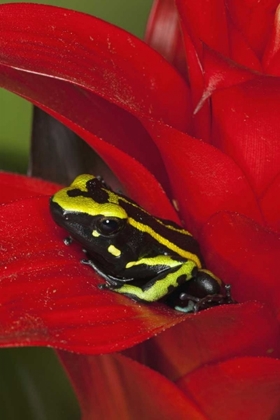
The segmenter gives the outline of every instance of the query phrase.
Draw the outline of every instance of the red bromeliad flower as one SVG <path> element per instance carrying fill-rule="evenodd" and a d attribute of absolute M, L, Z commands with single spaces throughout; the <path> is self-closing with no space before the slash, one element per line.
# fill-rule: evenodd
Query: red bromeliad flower
<path fill-rule="evenodd" d="M 153 214 L 178 221 L 180 217 L 188 228 L 200 242 L 208 268 L 232 286 L 233 296 L 240 304 L 219 306 L 196 314 L 181 314 L 162 304 L 138 304 L 123 296 L 98 289 L 100 279 L 89 267 L 78 264 L 83 255 L 78 244 L 66 249 L 62 242 L 66 232 L 54 225 L 49 213 L 48 199 L 58 187 L 45 182 L 1 173 L 0 254 L 1 268 L 1 346 L 47 345 L 61 350 L 60 357 L 71 378 L 81 403 L 84 419 L 148 418 L 206 420 L 242 419 L 251 420 L 277 419 L 280 415 L 280 351 L 279 333 L 280 279 L 280 150 L 279 131 L 280 91 L 279 12 L 277 1 L 222 1 L 157 0 L 154 5 L 147 33 L 147 41 L 162 53 L 168 60 L 131 35 L 94 17 L 58 8 L 27 4 L 4 5 L 0 7 L 0 85 L 34 103 L 62 122 L 83 138 L 107 163 L 125 187 L 127 194 Z M 179 217 L 170 203 L 170 199 L 177 200 Z"/>

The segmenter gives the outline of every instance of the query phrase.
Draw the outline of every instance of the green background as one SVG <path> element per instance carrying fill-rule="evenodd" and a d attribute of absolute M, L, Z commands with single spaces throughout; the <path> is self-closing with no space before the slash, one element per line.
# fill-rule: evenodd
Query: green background
<path fill-rule="evenodd" d="M 25 348 L 21 349 L 0 349 L 0 417 L 4 420 L 76 420 L 80 418 L 78 406 L 66 377 L 56 358 L 51 350 L 39 348 L 30 349 Z M 0 169 L 22 172 L 26 171 L 30 137 L 32 108 L 30 104 L 10 93 L 0 89 Z M 92 14 L 117 25 L 140 37 L 143 37 L 146 22 L 153 0 L 57 0 L 44 2 L 34 1 L 30 3 L 41 3 L 70 8 Z M 7 3 L 0 0 L 0 4 Z"/>

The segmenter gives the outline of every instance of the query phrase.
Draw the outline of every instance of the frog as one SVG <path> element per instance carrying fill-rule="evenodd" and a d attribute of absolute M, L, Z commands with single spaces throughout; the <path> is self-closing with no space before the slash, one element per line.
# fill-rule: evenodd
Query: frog
<path fill-rule="evenodd" d="M 82 263 L 88 265 L 97 272 L 104 281 L 99 287 L 121 294 L 135 301 L 145 303 L 164 302 L 178 311 L 185 312 L 197 312 L 202 309 L 223 304 L 233 303 L 230 285 L 224 284 L 222 280 L 205 267 L 199 244 L 192 234 L 178 224 L 170 220 L 160 218 L 152 215 L 133 200 L 120 193 L 113 191 L 101 177 L 88 174 L 81 174 L 69 186 L 61 189 L 50 198 L 50 212 L 55 222 L 70 234 L 65 243 L 69 244 L 74 240 L 81 244 L 88 258 L 82 259 Z"/>

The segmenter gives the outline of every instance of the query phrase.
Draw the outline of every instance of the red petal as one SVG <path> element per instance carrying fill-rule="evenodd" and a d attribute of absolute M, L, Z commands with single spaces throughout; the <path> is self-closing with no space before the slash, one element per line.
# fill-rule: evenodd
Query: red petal
<path fill-rule="evenodd" d="M 280 196 L 280 173 L 272 183 L 262 198 L 260 202 L 261 208 L 262 208 L 262 212 L 268 225 L 270 226 L 272 230 L 278 231 L 280 234 L 280 199 L 278 199 Z"/>
<path fill-rule="evenodd" d="M 138 304 L 123 296 L 112 292 L 99 290 L 97 286 L 102 282 L 93 270 L 78 262 L 84 257 L 80 247 L 73 245 L 68 249 L 61 240 L 67 235 L 50 219 L 48 198 L 42 197 L 36 199 L 24 200 L 2 206 L 0 216 L 0 235 L 1 239 L 0 256 L 1 271 L 0 316 L 1 321 L 0 340 L 2 347 L 23 345 L 46 345 L 78 352 L 91 353 L 98 353 L 116 351 L 136 344 L 182 321 L 188 315 L 183 315 L 161 304 L 150 305 Z"/>
<path fill-rule="evenodd" d="M 273 24 L 274 14 L 279 2 L 278 0 L 268 0 L 264 1 L 254 0 L 227 0 L 228 13 L 234 24 L 242 33 L 244 37 L 259 58 L 261 58 L 270 34 Z"/>
<path fill-rule="evenodd" d="M 203 43 L 224 54 L 228 54 L 228 44 L 226 15 L 223 0 L 217 0 L 209 2 L 204 0 L 194 2 L 186 0 L 177 0 L 176 3 L 180 15 L 188 67 L 188 73 L 192 95 L 192 106 L 195 115 L 193 117 L 194 130 L 188 130 L 189 133 L 201 138 L 205 141 L 209 142 L 211 129 L 211 113 L 210 104 L 205 101 L 206 97 L 202 102 L 202 97 L 205 85 L 204 78 L 204 71 L 202 63 L 203 59 Z M 201 101 L 201 106 L 197 106 Z"/>
<path fill-rule="evenodd" d="M 256 73 L 242 67 L 205 46 L 203 49 L 203 59 L 198 63 L 198 59 L 192 50 L 192 43 L 185 37 L 187 56 L 191 63 L 191 68 L 189 72 L 193 98 L 195 125 L 194 136 L 201 138 L 205 141 L 210 142 L 211 140 L 210 134 L 212 130 L 212 123 L 209 121 L 212 117 L 212 109 L 207 101 L 212 94 L 217 90 L 227 88 L 257 78 Z M 246 52 L 246 57 L 251 60 L 250 56 Z M 201 126 L 206 126 L 206 129 L 199 126 L 199 122 Z"/>
<path fill-rule="evenodd" d="M 232 284 L 232 290 L 234 298 L 241 303 L 247 300 L 257 299 L 262 302 L 266 302 L 276 313 L 279 317 L 280 299 L 279 278 L 280 272 L 279 268 L 280 252 L 280 237 L 241 215 L 226 213 L 221 213 L 214 216 L 205 227 L 200 238 L 203 245 L 204 255 L 209 268 L 211 269 L 227 283 Z"/>
<path fill-rule="evenodd" d="M 162 374 L 169 379 L 174 381 L 208 364 L 238 356 L 269 356 L 280 357 L 279 325 L 274 315 L 267 306 L 251 302 L 243 305 L 226 305 L 203 311 L 197 314 L 190 315 L 185 321 L 162 333 L 148 341 L 130 349 L 126 350 L 125 354 L 139 361 L 143 361 L 146 365 Z"/>
<path fill-rule="evenodd" d="M 275 75 L 279 76 L 280 72 L 279 61 L 279 50 L 280 44 L 279 46 L 280 26 L 280 7 L 278 6 L 276 10 L 273 27 L 271 33 L 269 42 L 267 44 L 265 53 L 263 57 L 263 65 L 266 72 Z"/>
<path fill-rule="evenodd" d="M 58 190 L 58 186 L 42 180 L 19 175 L 15 174 L 0 172 L 0 186 L 1 194 L 0 199 L 1 203 L 6 203 L 11 201 L 34 197 L 40 195 L 46 195 L 51 196 Z"/>
<path fill-rule="evenodd" d="M 188 132 L 194 135 L 199 138 L 201 138 L 206 142 L 210 142 L 211 124 L 211 112 L 210 105 L 209 101 L 204 101 L 201 107 L 197 106 L 201 100 L 204 90 L 205 90 L 204 73 L 201 62 L 196 51 L 193 43 L 189 35 L 184 30 L 184 41 L 186 50 L 186 54 L 188 65 L 188 73 L 192 97 L 193 123 L 193 129 Z"/>
<path fill-rule="evenodd" d="M 146 127 L 157 142 L 158 147 L 162 154 L 172 185 L 174 196 L 179 206 L 179 210 L 191 232 L 197 233 L 200 225 L 207 221 L 210 216 L 222 210 L 229 210 L 239 212 L 257 220 L 261 219 L 256 200 L 246 179 L 239 169 L 231 159 L 213 147 L 165 125 L 155 122 L 147 122 Z"/>
<path fill-rule="evenodd" d="M 145 41 L 178 69 L 181 74 L 185 77 L 187 76 L 186 60 L 183 42 L 179 20 L 178 12 L 173 0 L 155 0 L 149 17 L 145 37 Z"/>
<path fill-rule="evenodd" d="M 103 419 L 113 420 L 118 419 L 133 419 L 137 420 L 148 419 L 155 419 L 168 420 L 172 419 L 181 420 L 189 419 L 194 420 L 206 420 L 204 415 L 200 411 L 174 384 L 155 372 L 121 355 L 87 356 L 79 356 L 61 351 L 60 355 L 73 383 L 80 401 L 84 420 Z"/>
<path fill-rule="evenodd" d="M 2 5 L 0 16 L 1 34 L 0 41 L 1 49 L 0 58 L 2 75 L 0 82 L 2 86 L 32 101 L 67 125 L 94 147 L 122 181 L 128 180 L 128 190 L 136 200 L 149 193 L 142 181 L 136 191 L 137 179 L 149 179 L 149 185 L 156 185 L 147 172 L 137 166 L 136 159 L 152 171 L 163 185 L 168 189 L 168 181 L 159 153 L 148 135 L 134 115 L 140 117 L 144 113 L 163 119 L 176 126 L 187 128 L 189 111 L 188 88 L 182 79 L 172 67 L 155 52 L 139 40 L 117 28 L 87 15 L 47 6 L 27 4 Z M 130 162 L 126 155 L 116 152 L 114 145 L 134 158 Z M 92 134 L 97 135 L 108 142 L 107 146 Z M 51 20 L 52 26 L 44 23 Z M 22 48 L 27 43 L 29 48 Z"/>
<path fill-rule="evenodd" d="M 230 54 L 230 59 L 241 65 L 249 68 L 255 71 L 262 72 L 263 70 L 261 63 L 249 44 L 247 39 L 243 35 L 237 27 L 233 25 L 231 20 L 229 17 L 228 30 L 229 34 Z"/>
<path fill-rule="evenodd" d="M 211 95 L 217 90 L 226 88 L 230 87 L 234 85 L 241 84 L 245 82 L 257 78 L 256 74 L 232 62 L 231 60 L 227 59 L 206 47 L 204 49 L 204 55 L 202 64 L 204 72 L 204 90 L 200 102 L 201 103 Z M 198 110 L 201 105 L 198 104 L 197 106 Z"/>
<path fill-rule="evenodd" d="M 213 135 L 213 143 L 231 157 L 239 166 L 244 173 L 249 182 L 258 196 L 262 195 L 263 193 L 279 173 L 280 161 L 279 122 L 280 82 L 277 78 L 259 77 L 259 78 L 215 93 L 212 97 L 214 126 Z"/>
<path fill-rule="evenodd" d="M 68 81 L 93 92 L 136 115 L 143 113 L 163 120 L 172 125 L 185 127 L 188 90 L 184 82 L 173 68 L 155 52 L 144 43 L 132 35 L 118 28 L 92 16 L 69 10 L 50 6 L 29 4 L 7 4 L 1 6 L 1 63 L 19 70 L 54 77 L 61 80 Z M 51 21 L 51 25 L 46 25 L 46 21 Z M 23 48 L 27 43 L 29 48 Z"/>
<path fill-rule="evenodd" d="M 187 376 L 178 383 L 179 387 L 188 395 L 191 395 L 193 400 L 204 412 L 208 420 L 268 420 L 280 418 L 280 361 L 267 358 L 238 358 L 210 366 L 207 366 Z"/>
<path fill-rule="evenodd" d="M 213 0 L 210 2 L 207 0 L 199 0 L 195 1 L 189 0 L 175 0 L 182 20 L 183 26 L 191 37 L 197 48 L 197 52 L 199 53 L 199 44 L 201 41 L 213 49 L 225 55 L 228 55 L 228 48 L 227 23 L 226 8 L 223 0 Z"/>

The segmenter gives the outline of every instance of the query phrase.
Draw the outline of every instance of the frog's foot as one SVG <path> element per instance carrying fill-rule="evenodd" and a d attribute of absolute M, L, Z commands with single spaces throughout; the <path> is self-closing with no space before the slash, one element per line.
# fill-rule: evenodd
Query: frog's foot
<path fill-rule="evenodd" d="M 73 243 L 73 239 L 70 235 L 69 237 L 67 237 L 63 240 L 64 244 L 68 246 L 72 244 Z"/>
<path fill-rule="evenodd" d="M 108 283 L 113 287 L 117 287 L 117 282 L 112 279 L 99 268 L 92 260 L 88 259 L 83 259 L 80 261 L 83 265 L 87 265 L 89 266 L 99 275 L 106 280 L 106 283 Z M 109 285 L 105 285 L 103 286 L 107 286 L 103 288 L 110 288 Z"/>
<path fill-rule="evenodd" d="M 225 294 L 218 294 L 208 295 L 202 298 L 198 298 L 194 296 L 190 295 L 186 293 L 181 293 L 180 298 L 181 301 L 188 301 L 188 304 L 184 307 L 178 306 L 174 309 L 184 312 L 193 312 L 195 313 L 199 311 L 213 306 L 217 306 L 225 304 L 229 304 L 236 303 L 232 298 L 231 293 L 231 285 L 224 285 Z"/>
<path fill-rule="evenodd" d="M 194 300 L 189 300 L 186 306 L 180 306 L 178 305 L 174 306 L 174 309 L 180 312 L 187 313 L 191 313 L 195 312 L 195 306 L 196 304 L 192 301 Z"/>
<path fill-rule="evenodd" d="M 129 282 L 133 281 L 133 278 L 127 278 L 129 279 L 115 277 L 108 274 L 105 274 L 95 263 L 95 262 L 90 259 L 83 259 L 80 261 L 83 265 L 87 265 L 90 266 L 93 270 L 97 272 L 98 276 L 99 275 L 106 280 L 106 284 L 103 285 L 102 289 L 109 289 L 113 290 L 121 287 L 121 285 L 125 282 Z"/>
<path fill-rule="evenodd" d="M 106 283 L 102 283 L 104 284 L 99 284 L 98 287 L 99 290 L 106 290 L 110 289 L 109 285 Z"/>

